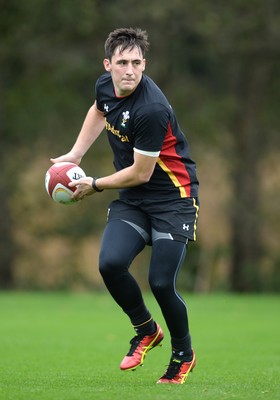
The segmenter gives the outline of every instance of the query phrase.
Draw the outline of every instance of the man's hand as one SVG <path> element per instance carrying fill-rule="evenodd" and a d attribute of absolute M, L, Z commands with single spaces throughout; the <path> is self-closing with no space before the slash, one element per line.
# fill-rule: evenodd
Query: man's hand
<path fill-rule="evenodd" d="M 76 190 L 73 194 L 71 198 L 77 201 L 81 200 L 85 197 L 93 194 L 97 192 L 92 187 L 93 180 L 93 177 L 87 177 L 72 181 L 69 183 L 69 187 L 75 187 L 76 185 Z"/>
<path fill-rule="evenodd" d="M 81 161 L 82 157 L 80 156 L 79 156 L 73 152 L 70 151 L 70 152 L 64 155 L 60 156 L 56 158 L 51 158 L 50 161 L 55 164 L 55 163 L 62 162 L 71 162 L 77 165 L 79 165 Z"/>

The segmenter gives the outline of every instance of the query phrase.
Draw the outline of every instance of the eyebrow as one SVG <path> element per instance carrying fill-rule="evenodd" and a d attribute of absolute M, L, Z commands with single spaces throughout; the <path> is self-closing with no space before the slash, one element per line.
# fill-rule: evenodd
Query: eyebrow
<path fill-rule="evenodd" d="M 126 61 L 131 60 L 133 62 L 138 61 L 142 62 L 140 61 L 144 60 L 144 57 L 141 53 L 141 56 L 139 52 L 139 56 L 141 57 L 137 58 L 136 58 L 132 60 L 129 58 L 127 58 L 123 56 L 123 52 L 120 52 L 120 51 L 116 54 L 115 52 L 114 56 L 116 57 L 116 62 L 122 61 Z M 121 58 L 118 58 L 119 57 Z"/>
<path fill-rule="evenodd" d="M 138 61 L 142 61 L 144 60 L 139 58 L 133 59 L 121 58 L 116 60 L 117 62 L 120 61 L 132 61 L 133 62 Z"/>

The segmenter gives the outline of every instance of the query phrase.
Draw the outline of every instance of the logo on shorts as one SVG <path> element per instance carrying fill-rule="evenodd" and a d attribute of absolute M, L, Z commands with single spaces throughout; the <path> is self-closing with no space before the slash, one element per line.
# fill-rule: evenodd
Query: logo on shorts
<path fill-rule="evenodd" d="M 189 231 L 190 227 L 189 224 L 185 225 L 187 224 L 183 224 L 183 230 Z"/>

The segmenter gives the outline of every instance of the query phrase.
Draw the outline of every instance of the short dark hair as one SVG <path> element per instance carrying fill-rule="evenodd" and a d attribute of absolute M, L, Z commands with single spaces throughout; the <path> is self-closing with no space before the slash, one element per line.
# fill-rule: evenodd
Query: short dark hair
<path fill-rule="evenodd" d="M 140 50 L 144 58 L 146 52 L 149 48 L 148 36 L 146 31 L 142 30 L 139 28 L 120 28 L 111 32 L 108 37 L 105 43 L 105 58 L 111 60 L 111 59 L 115 52 L 117 47 L 120 47 L 121 52 L 127 49 L 132 49 L 136 47 Z"/>

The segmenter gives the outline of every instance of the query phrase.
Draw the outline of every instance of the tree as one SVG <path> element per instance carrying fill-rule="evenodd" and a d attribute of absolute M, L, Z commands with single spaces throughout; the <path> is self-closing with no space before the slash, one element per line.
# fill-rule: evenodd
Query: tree
<path fill-rule="evenodd" d="M 96 33 L 102 20 L 99 16 L 98 1 L 84 0 L 80 2 L 55 1 L 43 0 L 39 1 L 29 0 L 22 2 L 12 0 L 8 2 L 1 1 L 0 28 L 1 41 L 0 46 L 1 71 L 0 82 L 0 99 L 1 137 L 0 156 L 3 171 L 0 178 L 0 221 L 1 258 L 0 279 L 0 287 L 13 287 L 13 265 L 15 255 L 19 252 L 14 236 L 14 226 L 17 222 L 13 218 L 10 206 L 10 200 L 18 186 L 18 174 L 22 167 L 30 162 L 31 152 L 55 143 L 52 147 L 53 152 L 58 151 L 57 132 L 66 139 L 74 124 L 78 125 L 82 110 L 84 111 L 90 100 L 90 92 L 85 84 L 85 76 L 89 82 L 94 69 L 100 68 L 94 61 L 94 41 L 98 39 Z M 63 84 L 63 90 L 58 89 Z"/>

